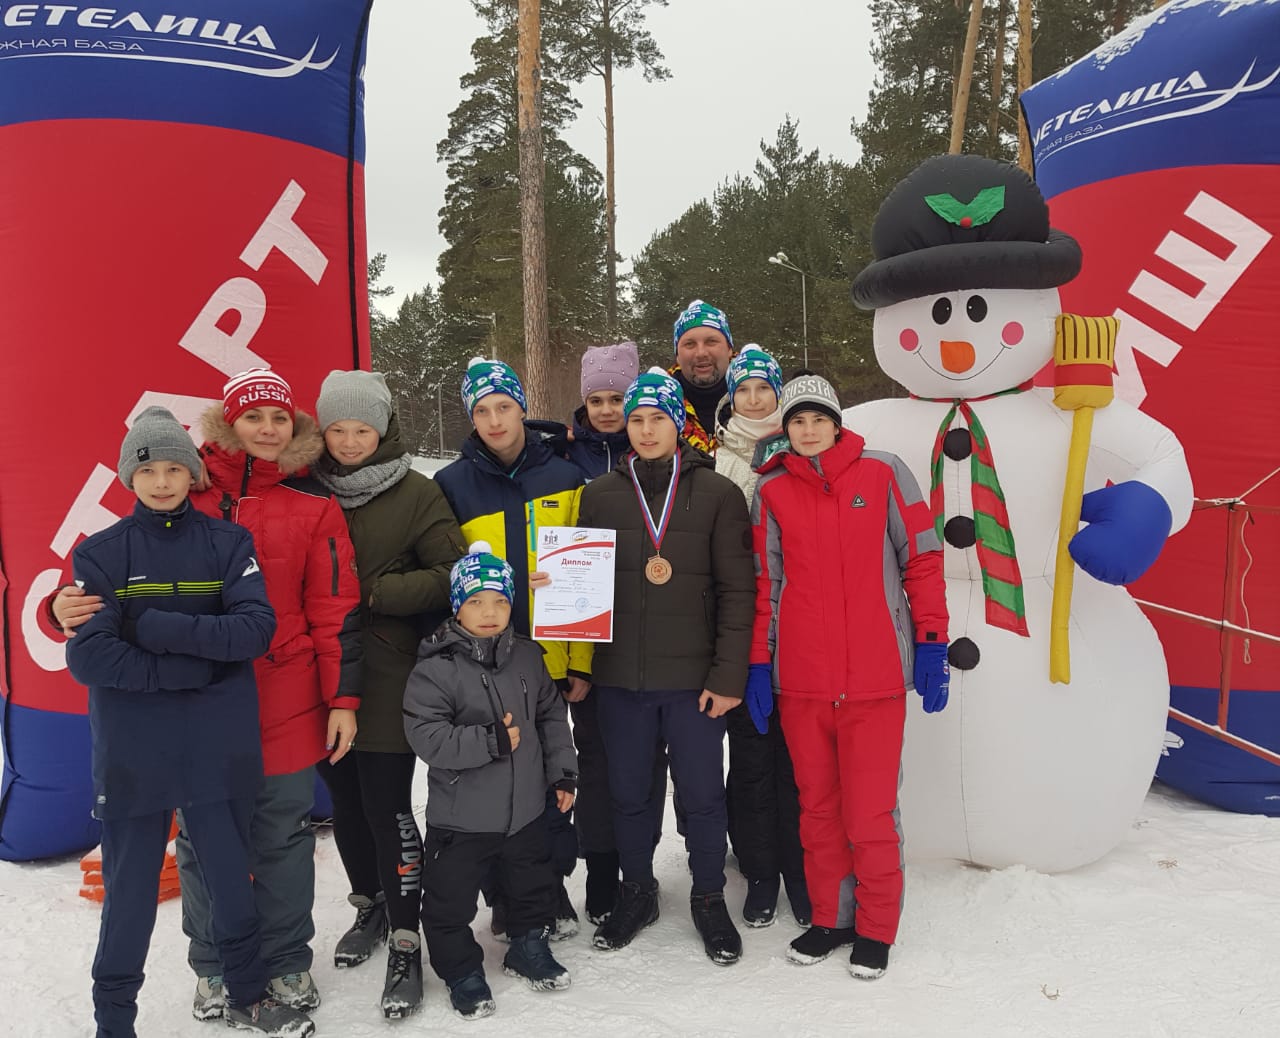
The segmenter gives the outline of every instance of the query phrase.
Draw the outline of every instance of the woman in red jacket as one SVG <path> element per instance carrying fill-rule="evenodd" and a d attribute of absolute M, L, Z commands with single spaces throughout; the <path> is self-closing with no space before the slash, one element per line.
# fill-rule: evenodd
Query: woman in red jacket
<path fill-rule="evenodd" d="M 233 377 L 225 384 L 222 404 L 210 408 L 201 418 L 205 441 L 199 450 L 211 485 L 190 495 L 201 512 L 238 523 L 251 532 L 278 627 L 267 654 L 255 661 L 265 779 L 254 809 L 250 837 L 255 900 L 273 998 L 303 1011 L 317 1008 L 321 999 L 311 977 L 314 885 L 314 837 L 310 826 L 315 784 L 314 764 L 326 757 L 335 764 L 354 744 L 360 682 L 359 589 L 352 545 L 342 510 L 327 489 L 306 475 L 325 447 L 315 419 L 295 408 L 289 383 L 273 372 L 256 368 Z M 185 932 L 190 939 L 189 961 L 198 978 L 192 1014 L 199 1019 L 219 1018 L 223 1013 L 222 968 L 212 936 L 209 897 L 198 862 L 183 830 L 177 840 Z M 53 602 L 54 617 L 68 630 L 96 611 L 94 599 L 63 590 Z"/>
<path fill-rule="evenodd" d="M 751 509 L 757 566 L 757 606 L 746 699 L 764 717 L 772 711 L 775 688 L 783 731 L 794 765 L 801 809 L 800 830 L 813 925 L 791 943 L 787 958 L 805 964 L 820 961 L 841 945 L 852 944 L 849 972 L 863 980 L 882 976 L 897 932 L 903 884 L 896 802 L 907 689 L 915 686 L 928 713 L 944 708 L 948 691 L 947 618 L 941 549 L 928 507 L 907 467 L 893 454 L 864 450 L 863 438 L 841 426 L 840 404 L 829 382 L 811 373 L 801 373 L 782 389 L 783 434 L 758 445 L 755 466 L 760 475 Z"/>

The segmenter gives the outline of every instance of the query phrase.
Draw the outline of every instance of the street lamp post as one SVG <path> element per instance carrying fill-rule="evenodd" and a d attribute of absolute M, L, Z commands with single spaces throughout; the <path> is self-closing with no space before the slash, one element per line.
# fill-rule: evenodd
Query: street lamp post
<path fill-rule="evenodd" d="M 805 271 L 791 263 L 784 252 L 780 251 L 767 259 L 769 263 L 781 266 L 800 274 L 802 281 L 802 322 L 803 344 L 803 363 L 805 368 L 809 368 L 808 353 L 807 326 L 807 299 L 806 280 L 807 276 Z"/>

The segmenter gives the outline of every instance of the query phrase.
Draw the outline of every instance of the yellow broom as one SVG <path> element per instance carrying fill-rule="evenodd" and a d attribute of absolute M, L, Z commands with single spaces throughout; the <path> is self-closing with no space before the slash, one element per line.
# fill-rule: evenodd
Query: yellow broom
<path fill-rule="evenodd" d="M 1115 317 L 1088 317 L 1061 313 L 1056 319 L 1054 404 L 1060 408 L 1074 412 L 1060 520 L 1051 615 L 1050 660 L 1050 680 L 1056 683 L 1070 683 L 1069 625 L 1075 565 L 1067 548 L 1079 525 L 1083 490 L 1089 451 L 1094 410 L 1108 405 L 1114 398 L 1112 376 L 1118 321 Z"/>

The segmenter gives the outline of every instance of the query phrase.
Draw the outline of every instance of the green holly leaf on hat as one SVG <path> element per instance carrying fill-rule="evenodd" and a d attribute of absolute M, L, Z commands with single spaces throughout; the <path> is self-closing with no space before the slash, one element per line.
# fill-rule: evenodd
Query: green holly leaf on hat
<path fill-rule="evenodd" d="M 949 222 L 966 229 L 988 223 L 1003 210 L 1005 202 L 1005 187 L 1002 185 L 981 189 L 973 200 L 966 204 L 962 203 L 949 193 L 945 193 L 925 196 L 924 201 L 936 214 Z"/>

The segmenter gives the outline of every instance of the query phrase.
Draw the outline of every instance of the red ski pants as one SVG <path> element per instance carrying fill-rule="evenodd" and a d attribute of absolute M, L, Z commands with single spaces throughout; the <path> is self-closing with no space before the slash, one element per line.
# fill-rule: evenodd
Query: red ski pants
<path fill-rule="evenodd" d="M 853 926 L 856 902 L 856 933 L 889 944 L 894 943 L 899 923 L 903 890 L 902 845 L 897 802 L 905 712 L 905 693 L 890 697 L 857 701 L 812 699 L 779 695 L 780 720 L 794 766 L 800 805 L 800 832 L 814 926 L 839 927 Z"/>

